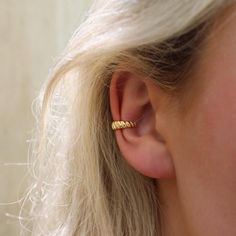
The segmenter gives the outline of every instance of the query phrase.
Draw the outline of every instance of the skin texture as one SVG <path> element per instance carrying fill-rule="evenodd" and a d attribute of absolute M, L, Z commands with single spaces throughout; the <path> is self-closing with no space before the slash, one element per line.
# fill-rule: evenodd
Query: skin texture
<path fill-rule="evenodd" d="M 236 236 L 236 230 L 236 138 L 236 12 L 235 8 L 218 19 L 205 43 L 192 74 L 191 83 L 182 98 L 181 102 L 169 97 L 151 81 L 129 73 L 115 72 L 111 81 L 110 98 L 113 120 L 136 120 L 140 118 L 137 128 L 119 130 L 115 131 L 117 142 L 123 155 L 131 166 L 141 173 L 157 180 L 157 195 L 160 200 L 163 230 L 163 236 L 223 236 Z"/>

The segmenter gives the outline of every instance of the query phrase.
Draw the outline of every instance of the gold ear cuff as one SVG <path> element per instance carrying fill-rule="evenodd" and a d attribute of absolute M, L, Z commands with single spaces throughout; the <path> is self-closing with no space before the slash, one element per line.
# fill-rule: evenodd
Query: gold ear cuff
<path fill-rule="evenodd" d="M 115 130 L 120 129 L 131 128 L 136 127 L 136 122 L 128 121 L 124 121 L 120 120 L 122 121 L 113 121 L 112 124 L 112 129 Z"/>

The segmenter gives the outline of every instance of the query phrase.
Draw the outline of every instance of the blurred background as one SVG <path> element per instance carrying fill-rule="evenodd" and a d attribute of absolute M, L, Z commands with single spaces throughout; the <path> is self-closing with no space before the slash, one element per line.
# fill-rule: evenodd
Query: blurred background
<path fill-rule="evenodd" d="M 59 56 L 73 32 L 86 15 L 91 0 L 20 0 L 0 0 L 0 68 L 1 72 L 0 83 L 0 143 L 0 236 L 11 236 L 19 235 L 20 228 L 17 218 L 19 211 L 19 204 L 15 203 L 20 198 L 25 185 L 24 180 L 24 176 L 27 170 L 26 164 L 27 160 L 28 145 L 27 140 L 31 138 L 34 121 L 31 111 L 31 105 L 56 58 Z"/>

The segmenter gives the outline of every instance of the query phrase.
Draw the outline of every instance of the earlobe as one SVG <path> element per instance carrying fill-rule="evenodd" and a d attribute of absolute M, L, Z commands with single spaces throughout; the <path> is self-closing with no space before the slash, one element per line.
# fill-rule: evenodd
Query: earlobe
<path fill-rule="evenodd" d="M 127 72 L 114 72 L 110 84 L 110 103 L 113 120 L 136 121 L 136 127 L 114 130 L 117 143 L 122 154 L 129 164 L 135 169 L 144 175 L 154 178 L 170 178 L 175 176 L 173 161 L 165 142 L 156 128 L 156 122 L 159 122 L 156 118 L 156 111 L 152 108 L 157 106 L 153 102 L 150 98 L 150 89 L 155 89 L 155 87 L 151 88 L 149 84 L 142 78 Z"/>

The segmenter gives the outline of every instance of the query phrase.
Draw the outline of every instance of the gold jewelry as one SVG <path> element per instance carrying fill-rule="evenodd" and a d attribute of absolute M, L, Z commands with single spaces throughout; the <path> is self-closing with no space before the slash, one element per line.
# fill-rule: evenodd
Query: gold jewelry
<path fill-rule="evenodd" d="M 112 129 L 114 130 L 118 129 L 131 128 L 136 127 L 136 122 L 128 121 L 113 121 L 112 124 Z"/>

